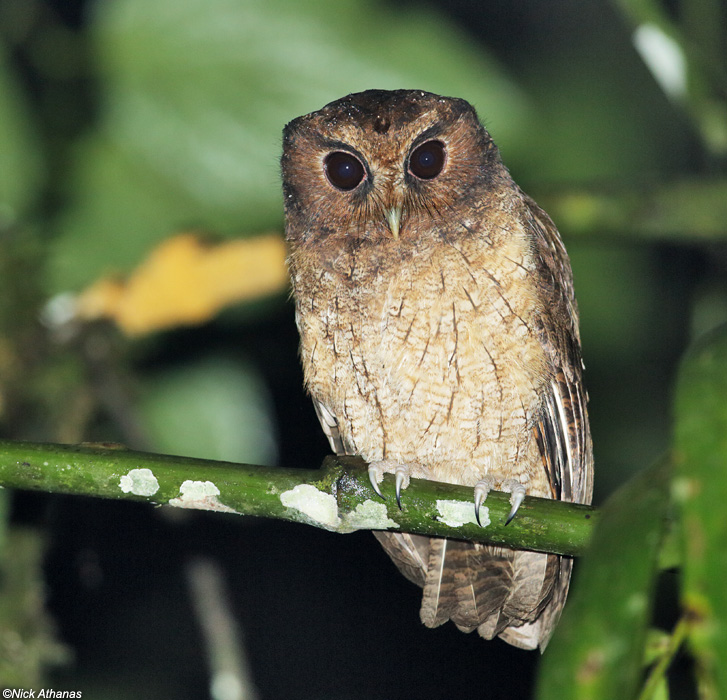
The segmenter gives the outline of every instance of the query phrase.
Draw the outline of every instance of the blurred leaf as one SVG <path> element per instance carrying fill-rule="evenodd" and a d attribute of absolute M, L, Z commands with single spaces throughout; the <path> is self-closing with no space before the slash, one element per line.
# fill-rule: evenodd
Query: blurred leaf
<path fill-rule="evenodd" d="M 70 654 L 53 636 L 53 625 L 44 608 L 43 561 L 45 545 L 40 534 L 30 529 L 17 527 L 8 531 L 0 557 L 0 685 L 2 689 L 41 686 L 48 666 L 68 663 Z"/>
<path fill-rule="evenodd" d="M 121 0 L 97 3 L 93 27 L 102 80 L 103 113 L 101 129 L 79 146 L 70 188 L 73 203 L 61 223 L 50 283 L 53 291 L 78 288 L 103 273 L 110 263 L 123 269 L 135 263 L 155 243 L 176 230 L 193 227 L 226 233 L 281 226 L 282 212 L 278 167 L 282 127 L 290 120 L 351 92 L 372 88 L 418 88 L 466 98 L 478 106 L 499 143 L 513 143 L 526 113 L 522 97 L 487 56 L 444 18 L 422 7 L 388 9 L 371 0 L 343 3 L 332 0 L 156 0 Z"/>
<path fill-rule="evenodd" d="M 689 178 L 658 185 L 617 187 L 564 190 L 558 193 L 552 192 L 539 198 L 540 203 L 570 236 L 581 235 L 598 237 L 695 242 L 700 239 L 721 241 L 727 238 L 727 180 L 723 178 Z"/>
<path fill-rule="evenodd" d="M 659 551 L 668 501 L 669 465 L 663 460 L 622 486 L 605 504 L 590 546 L 579 567 L 573 592 L 565 608 L 563 618 L 550 645 L 544 654 L 538 688 L 538 700 L 605 700 L 634 698 L 641 672 Z"/>
<path fill-rule="evenodd" d="M 275 430 L 271 414 L 271 407 L 262 382 L 252 370 L 226 358 L 216 357 L 167 370 L 146 380 L 143 397 L 139 403 L 139 409 L 153 449 L 165 453 L 220 460 L 265 464 L 274 464 L 276 460 Z"/>
<path fill-rule="evenodd" d="M 648 666 L 654 663 L 662 657 L 669 646 L 671 636 L 661 629 L 652 628 L 648 630 L 646 640 L 644 652 L 644 664 Z"/>
<path fill-rule="evenodd" d="M 284 290 L 289 282 L 285 262 L 285 245 L 281 235 L 275 234 L 213 245 L 190 233 L 174 236 L 158 245 L 126 281 L 103 277 L 81 293 L 77 299 L 76 310 L 79 318 L 86 320 L 111 317 L 126 334 L 137 335 L 175 326 L 201 323 L 210 319 L 224 307 L 234 302 L 249 301 Z"/>
<path fill-rule="evenodd" d="M 683 520 L 683 549 L 684 565 L 682 581 L 683 604 L 692 616 L 691 647 L 699 663 L 716 687 L 715 697 L 727 697 L 727 596 L 725 592 L 727 577 L 727 512 L 724 507 L 727 502 L 727 327 L 723 326 L 710 334 L 687 355 L 681 368 L 678 380 L 675 405 L 675 439 L 677 475 L 674 485 L 674 496 L 681 509 Z"/>
<path fill-rule="evenodd" d="M 35 146 L 27 108 L 11 70 L 4 46 L 0 42 L 0 225 L 5 226 L 20 218 L 24 209 L 33 201 L 40 179 L 40 155 Z"/>
<path fill-rule="evenodd" d="M 666 678 L 662 678 L 659 682 L 657 687 L 649 700 L 669 700 L 669 692 L 667 680 Z"/>
<path fill-rule="evenodd" d="M 683 616 L 677 623 L 671 633 L 667 634 L 661 631 L 649 630 L 645 653 L 645 664 L 650 667 L 637 700 L 661 700 L 668 697 L 668 672 L 677 654 L 683 646 L 690 628 L 690 623 L 687 617 Z"/>
<path fill-rule="evenodd" d="M 678 89 L 672 89 L 670 96 L 686 107 L 699 131 L 706 147 L 715 154 L 723 156 L 727 151 L 727 101 L 724 96 L 727 85 L 727 67 L 724 25 L 725 16 L 723 3 L 712 0 L 701 0 L 680 3 L 679 13 L 670 13 L 666 5 L 656 0 L 617 0 L 617 4 L 626 20 L 633 26 L 635 37 L 650 35 L 649 41 L 636 41 L 644 58 L 663 86 L 668 91 L 668 83 L 674 83 Z M 664 80 L 662 76 L 670 74 L 669 81 Z M 663 73 L 666 66 L 668 73 Z"/>
<path fill-rule="evenodd" d="M 534 44 L 524 55 L 522 61 L 523 81 L 538 113 L 538 119 L 523 137 L 527 142 L 530 161 L 516 174 L 529 191 L 548 183 L 552 185 L 617 183 L 621 186 L 637 185 L 668 173 L 682 172 L 693 152 L 688 120 L 663 94 L 634 49 L 627 27 L 609 2 L 561 2 L 542 15 L 543 26 Z M 563 32 L 558 39 L 549 31 L 550 27 Z"/>

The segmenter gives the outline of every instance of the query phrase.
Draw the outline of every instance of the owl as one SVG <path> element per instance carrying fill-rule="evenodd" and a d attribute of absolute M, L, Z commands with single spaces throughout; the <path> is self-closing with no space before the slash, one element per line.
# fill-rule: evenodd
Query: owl
<path fill-rule="evenodd" d="M 591 501 L 593 469 L 577 314 L 569 259 L 553 222 L 513 181 L 492 139 L 468 102 L 416 90 L 371 90 L 347 96 L 290 122 L 284 129 L 282 169 L 288 255 L 305 382 L 333 451 L 362 456 L 376 490 L 385 473 L 395 474 L 397 500 L 405 506 L 405 490 L 411 477 L 471 486 L 476 512 L 490 489 L 511 491 L 512 518 L 525 494 L 582 503 Z M 545 648 L 566 600 L 572 565 L 571 558 L 448 539 L 389 532 L 374 533 L 401 573 L 423 589 L 420 619 L 431 628 L 450 620 L 460 629 L 527 649 Z"/>

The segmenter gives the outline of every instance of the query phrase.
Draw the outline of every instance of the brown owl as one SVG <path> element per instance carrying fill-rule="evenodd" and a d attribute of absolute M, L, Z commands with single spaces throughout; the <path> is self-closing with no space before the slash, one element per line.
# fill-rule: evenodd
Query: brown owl
<path fill-rule="evenodd" d="M 412 477 L 472 486 L 476 511 L 491 488 L 512 492 L 513 516 L 525 494 L 588 504 L 592 491 L 592 451 L 586 407 L 576 306 L 568 257 L 553 222 L 512 180 L 492 140 L 468 102 L 415 90 L 368 91 L 347 96 L 286 125 L 282 166 L 289 259 L 306 385 L 334 452 L 358 455 L 370 463 L 371 480 L 376 490 L 385 472 L 396 474 L 397 499 Z M 424 589 L 420 619 L 431 628 L 451 619 L 459 629 L 527 648 L 545 647 L 560 615 L 568 590 L 572 560 L 566 557 L 400 533 L 378 532 L 377 537 L 402 574 Z"/>

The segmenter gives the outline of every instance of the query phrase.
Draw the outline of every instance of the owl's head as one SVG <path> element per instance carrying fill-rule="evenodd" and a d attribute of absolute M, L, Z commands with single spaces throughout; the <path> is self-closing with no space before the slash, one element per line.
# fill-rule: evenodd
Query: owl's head
<path fill-rule="evenodd" d="M 481 199 L 498 183 L 509 179 L 492 139 L 480 123 L 472 106 L 464 100 L 444 97 L 417 90 L 369 90 L 342 98 L 313 113 L 295 119 L 285 127 L 282 167 L 287 237 L 296 243 L 340 237 L 356 244 L 417 236 L 422 232 L 450 228 L 454 221 L 467 228 L 467 209 L 483 204 Z"/>

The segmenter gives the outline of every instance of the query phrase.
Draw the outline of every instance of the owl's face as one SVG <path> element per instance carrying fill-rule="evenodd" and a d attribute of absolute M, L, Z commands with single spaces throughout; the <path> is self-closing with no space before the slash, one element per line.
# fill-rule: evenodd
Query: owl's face
<path fill-rule="evenodd" d="M 442 97 L 425 92 L 404 90 L 388 91 L 372 90 L 350 95 L 289 123 L 285 128 L 282 166 L 288 238 L 297 243 L 342 239 L 354 245 L 417 237 L 426 231 L 442 231 L 442 222 L 447 221 L 450 230 L 453 217 L 466 229 L 468 204 L 474 205 L 497 180 L 509 179 L 490 136 L 480 124 L 473 108 L 464 100 Z"/>

